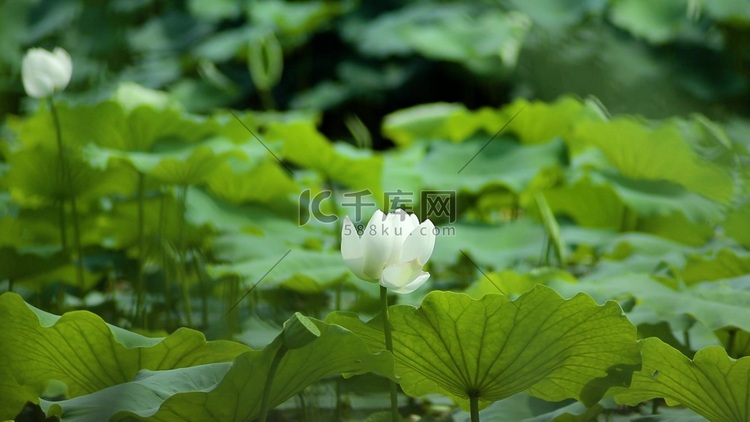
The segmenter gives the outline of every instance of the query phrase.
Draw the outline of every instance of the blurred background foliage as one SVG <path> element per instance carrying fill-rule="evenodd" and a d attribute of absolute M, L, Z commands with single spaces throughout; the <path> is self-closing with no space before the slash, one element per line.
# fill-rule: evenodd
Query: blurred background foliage
<path fill-rule="evenodd" d="M 744 0 L 666 0 L 653 4 L 636 0 L 596 0 L 574 1 L 537 0 L 376 2 L 251 0 L 243 1 L 126 1 L 49 0 L 45 1 L 7 1 L 0 3 L 0 90 L 2 97 L 0 116 L 22 110 L 23 91 L 19 82 L 20 60 L 27 47 L 64 45 L 75 61 L 74 81 L 66 96 L 82 100 L 105 96 L 120 81 L 131 81 L 152 89 L 166 90 L 188 110 L 205 114 L 217 107 L 262 109 L 262 88 L 253 83 L 247 64 L 254 46 L 270 38 L 283 54 L 283 75 L 271 91 L 272 104 L 280 109 L 311 109 L 323 112 L 322 129 L 331 137 L 346 136 L 353 115 L 366 124 L 379 148 L 387 146 L 377 130 L 383 115 L 400 108 L 436 101 L 460 102 L 470 108 L 501 105 L 518 96 L 550 101 L 564 94 L 597 98 L 612 113 L 634 113 L 653 118 L 698 112 L 719 120 L 747 113 L 750 66 L 748 24 L 750 5 Z"/>
<path fill-rule="evenodd" d="M 186 326 L 200 329 L 210 338 L 231 338 L 259 349 L 267 345 L 293 311 L 320 318 L 336 308 L 359 312 L 363 318 L 377 313 L 377 286 L 355 280 L 338 253 L 339 228 L 310 219 L 310 205 L 318 193 L 333 189 L 334 198 L 321 204 L 322 213 L 343 216 L 344 194 L 369 189 L 374 203 L 361 216 L 366 220 L 388 191 L 453 190 L 457 195 L 457 220 L 434 219 L 443 231 L 429 265 L 431 280 L 413 295 L 399 297 L 400 303 L 417 304 L 430 289 L 461 290 L 476 298 L 500 291 L 513 298 L 543 283 L 567 297 L 584 290 L 600 302 L 617 299 L 642 337 L 655 336 L 687 356 L 707 345 L 721 345 L 735 358 L 749 355 L 750 193 L 750 3 L 746 0 L 643 0 L 327 1 L 5 0 L 0 9 L 0 290 L 14 290 L 38 307 L 59 313 L 75 308 L 91 309 L 110 323 L 155 335 Z M 27 48 L 62 46 L 72 54 L 74 69 L 71 85 L 56 98 L 71 175 L 68 181 L 60 170 L 53 120 L 46 103 L 24 96 L 19 65 Z M 355 406 L 374 409 L 370 379 L 344 385 Z M 330 406 L 333 386 L 305 392 Z M 528 404 L 531 418 L 548 407 Z M 517 402 L 499 402 L 500 414 Z M 14 314 L 25 305 L 15 303 L 5 311 Z"/>

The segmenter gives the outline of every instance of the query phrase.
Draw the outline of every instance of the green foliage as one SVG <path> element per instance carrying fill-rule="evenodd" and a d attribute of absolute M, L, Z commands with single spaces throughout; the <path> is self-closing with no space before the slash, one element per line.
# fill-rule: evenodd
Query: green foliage
<path fill-rule="evenodd" d="M 553 402 L 574 397 L 590 406 L 596 403 L 611 385 L 628 384 L 629 372 L 638 367 L 639 361 L 634 327 L 629 323 L 615 302 L 599 307 L 583 294 L 566 302 L 549 288 L 537 287 L 512 302 L 502 295 L 488 295 L 477 301 L 464 295 L 447 292 L 432 292 L 425 299 L 419 309 L 398 305 L 390 310 L 397 373 L 403 390 L 413 396 L 439 393 L 452 397 L 467 409 L 470 396 L 479 397 L 480 407 L 527 390 L 533 395 Z M 333 315 L 326 320 L 343 325 L 363 337 L 375 350 L 384 348 L 382 337 L 377 329 L 363 325 L 351 315 Z"/>
<path fill-rule="evenodd" d="M 239 354 L 231 363 L 219 363 L 191 366 L 184 369 L 140 372 L 134 380 L 87 395 L 59 402 L 43 402 L 43 406 L 52 413 L 72 414 L 71 420 L 90 420 L 94 418 L 120 418 L 128 416 L 147 421 L 167 421 L 175 419 L 244 421 L 257 418 L 266 377 L 277 348 L 272 345 L 261 351 L 249 351 Z M 392 376 L 392 359 L 387 353 L 371 354 L 363 341 L 344 329 L 317 321 L 315 325 L 319 331 L 319 338 L 303 347 L 288 351 L 284 356 L 274 377 L 270 401 L 272 407 L 277 406 L 320 379 L 331 374 L 344 373 L 350 376 L 374 370 L 383 375 Z M 103 401 L 116 404 L 105 408 L 95 405 Z M 112 401 L 124 394 L 126 398 Z"/>
<path fill-rule="evenodd" d="M 166 338 L 149 338 L 107 324 L 99 317 L 87 311 L 72 312 L 59 317 L 29 306 L 17 294 L 5 293 L 0 298 L 0 341 L 4 346 L 0 352 L 0 372 L 10 375 L 3 380 L 20 386 L 19 391 L 33 391 L 36 395 L 13 394 L 16 400 L 4 402 L 3 418 L 12 417 L 19 412 L 26 400 L 36 401 L 51 381 L 62 383 L 66 395 L 77 397 L 131 381 L 140 369 L 163 370 L 220 362 L 226 362 L 249 349 L 241 344 L 224 341 L 206 342 L 203 333 L 188 329 L 181 329 Z"/>
<path fill-rule="evenodd" d="M 456 409 L 472 396 L 481 399 L 483 420 L 745 420 L 749 329 L 750 219 L 749 8 L 746 0 L 665 0 L 653 4 L 632 0 L 508 0 L 500 2 L 264 0 L 201 2 L 42 0 L 0 3 L 0 292 L 0 340 L 0 419 L 15 418 L 28 400 L 70 420 L 247 420 L 259 417 L 264 396 L 281 420 L 383 420 L 387 377 L 401 382 L 401 413 L 424 421 L 473 418 Z M 437 225 L 437 242 L 427 265 L 431 280 L 392 308 L 396 357 L 383 351 L 381 321 L 359 322 L 378 313 L 377 285 L 353 279 L 340 257 L 340 219 L 346 215 L 363 224 L 377 208 L 393 207 L 393 193 L 409 197 L 399 205 Z M 24 96 L 21 65 L 25 49 L 65 47 L 73 58 L 73 78 L 65 91 L 40 101 Z M 436 213 L 427 191 L 454 194 L 452 215 Z M 329 375 L 368 373 L 364 379 L 336 380 Z M 364 193 L 361 209 L 353 206 L 355 193 Z M 335 311 L 326 322 L 311 319 Z"/>
<path fill-rule="evenodd" d="M 750 358 L 731 359 L 721 347 L 714 346 L 699 350 L 691 360 L 657 338 L 650 338 L 643 341 L 643 369 L 633 374 L 633 382 L 627 391 L 618 391 L 615 397 L 619 402 L 633 405 L 655 397 L 663 397 L 669 405 L 683 404 L 709 420 L 719 422 L 738 422 L 747 420 L 750 410 L 747 380 L 750 373 Z"/>

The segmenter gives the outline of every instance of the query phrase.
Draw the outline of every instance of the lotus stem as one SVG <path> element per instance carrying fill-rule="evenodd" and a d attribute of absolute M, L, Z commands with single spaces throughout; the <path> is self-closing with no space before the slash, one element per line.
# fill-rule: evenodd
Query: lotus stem
<path fill-rule="evenodd" d="M 268 413 L 273 379 L 281 361 L 288 349 L 282 344 L 281 344 L 274 357 L 268 372 L 264 388 L 259 418 L 259 422 L 266 422 Z"/>
<path fill-rule="evenodd" d="M 469 398 L 470 402 L 470 406 L 471 422 L 480 422 L 479 412 L 479 408 L 478 395 L 476 394 L 470 394 Z"/>
<path fill-rule="evenodd" d="M 50 109 L 55 127 L 59 159 L 61 169 L 63 188 L 66 192 L 65 199 L 69 200 L 71 207 L 71 213 L 73 229 L 73 240 L 77 255 L 76 266 L 77 281 L 81 295 L 84 295 L 84 278 L 83 255 L 79 219 L 75 194 L 73 191 L 73 182 L 69 167 L 66 159 L 59 116 L 53 99 L 50 96 L 49 101 Z M 61 240 L 65 249 L 67 242 L 64 224 L 64 199 L 61 203 L 61 222 L 63 225 L 61 228 Z"/>
<path fill-rule="evenodd" d="M 383 286 L 380 286 L 381 308 L 381 312 L 383 320 L 383 324 L 386 348 L 393 355 L 393 349 L 391 327 L 389 321 L 388 305 L 387 292 L 387 288 Z M 400 420 L 400 415 L 398 409 L 398 403 L 396 383 L 391 379 L 389 382 L 391 410 L 393 422 L 396 422 Z"/>
<path fill-rule="evenodd" d="M 137 215 L 138 237 L 138 246 L 139 254 L 137 268 L 137 293 L 136 314 L 143 327 L 147 328 L 146 320 L 145 301 L 145 274 L 144 274 L 145 250 L 145 174 L 139 171 L 138 174 L 137 197 Z"/>

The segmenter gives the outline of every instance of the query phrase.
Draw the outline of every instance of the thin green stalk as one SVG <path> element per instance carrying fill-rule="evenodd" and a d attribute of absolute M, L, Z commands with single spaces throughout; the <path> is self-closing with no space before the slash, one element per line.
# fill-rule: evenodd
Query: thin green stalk
<path fill-rule="evenodd" d="M 165 316 L 165 325 L 168 327 L 173 327 L 172 315 L 173 307 L 171 291 L 171 274 L 167 270 L 169 266 L 166 250 L 166 246 L 162 243 L 159 247 L 161 261 L 164 277 L 164 297 L 166 313 Z M 166 206 L 165 204 L 167 196 L 162 190 L 160 198 L 159 209 L 158 234 L 160 239 L 166 239 Z"/>
<path fill-rule="evenodd" d="M 387 288 L 380 285 L 381 311 L 382 315 L 386 349 L 393 354 L 393 349 L 391 327 L 389 322 Z M 396 422 L 400 420 L 400 415 L 398 409 L 397 387 L 395 381 L 389 380 L 390 399 L 393 422 Z"/>
<path fill-rule="evenodd" d="M 336 379 L 335 391 L 336 393 L 336 398 L 334 418 L 335 421 L 339 421 L 342 420 L 342 409 L 343 403 L 341 399 L 342 393 L 342 381 L 340 377 Z"/>
<path fill-rule="evenodd" d="M 276 353 L 270 367 L 265 384 L 263 396 L 262 398 L 259 418 L 259 422 L 266 422 L 269 406 L 272 385 L 275 374 L 284 355 L 288 349 L 282 344 Z"/>
<path fill-rule="evenodd" d="M 66 222 L 65 213 L 65 200 L 60 198 L 58 207 L 59 215 L 60 237 L 62 251 L 63 250 L 67 250 L 68 247 Z M 60 180 L 65 180 L 62 164 L 60 164 L 60 170 L 61 174 L 60 176 Z M 62 155 L 59 157 L 62 158 Z"/>
<path fill-rule="evenodd" d="M 77 259 L 76 263 L 78 284 L 81 295 L 84 293 L 84 278 L 83 253 L 82 249 L 80 228 L 76 197 L 73 191 L 73 182 L 69 167 L 66 159 L 62 137 L 60 121 L 53 99 L 51 97 L 49 101 L 51 112 L 56 132 L 58 151 L 60 163 L 63 175 L 63 184 L 64 188 L 69 194 L 68 199 L 71 206 L 71 213 L 74 239 L 74 245 L 77 255 Z"/>
<path fill-rule="evenodd" d="M 471 422 L 480 422 L 479 411 L 479 406 L 478 395 L 476 394 L 470 394 L 469 398 L 470 402 L 470 406 Z"/>
<path fill-rule="evenodd" d="M 189 291 L 186 271 L 187 251 L 187 247 L 184 233 L 186 228 L 186 216 L 188 185 L 182 185 L 180 189 L 179 198 L 181 214 L 179 221 L 180 221 L 180 225 L 178 235 L 178 254 L 179 260 L 178 264 L 179 272 L 182 277 L 182 287 L 183 299 L 188 327 L 192 325 L 192 308 Z"/>
<path fill-rule="evenodd" d="M 202 324 L 204 327 L 208 327 L 209 321 L 208 292 L 208 285 L 201 267 L 201 263 L 196 256 L 193 260 L 195 270 L 198 278 L 200 290 L 201 298 L 201 314 Z"/>
<path fill-rule="evenodd" d="M 276 109 L 275 102 L 271 94 L 270 90 L 264 89 L 259 89 L 259 95 L 263 106 L 266 111 L 273 111 Z"/>
<path fill-rule="evenodd" d="M 145 188 L 145 174 L 138 171 L 137 198 L 137 216 L 138 238 L 138 247 L 139 253 L 137 267 L 137 275 L 136 279 L 137 293 L 136 313 L 137 319 L 141 321 L 142 326 L 146 329 L 145 292 L 145 277 L 144 273 L 145 255 Z"/>

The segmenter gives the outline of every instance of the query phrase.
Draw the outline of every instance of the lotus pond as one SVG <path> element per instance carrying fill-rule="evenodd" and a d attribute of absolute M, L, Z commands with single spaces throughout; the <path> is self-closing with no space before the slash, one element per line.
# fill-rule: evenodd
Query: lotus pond
<path fill-rule="evenodd" d="M 21 0 L 0 3 L 0 334 L 0 420 L 136 421 L 684 421 L 745 422 L 750 420 L 750 57 L 750 3 L 740 0 L 436 1 L 160 1 Z"/>

